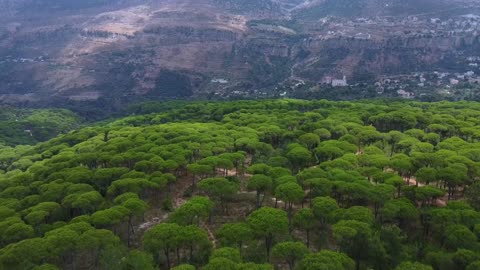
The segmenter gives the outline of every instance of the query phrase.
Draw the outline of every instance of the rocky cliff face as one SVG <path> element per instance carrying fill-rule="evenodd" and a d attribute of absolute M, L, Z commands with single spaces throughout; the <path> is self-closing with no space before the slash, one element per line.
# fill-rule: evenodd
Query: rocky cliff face
<path fill-rule="evenodd" d="M 455 67 L 449 65 L 448 60 L 458 58 L 458 54 L 475 55 L 480 48 L 480 42 L 478 33 L 459 38 L 441 37 L 392 38 L 380 41 L 345 38 L 337 38 L 326 40 L 309 39 L 300 43 L 296 50 L 299 51 L 308 52 L 308 58 L 295 68 L 311 80 L 318 79 L 320 74 L 330 74 L 335 73 L 344 74 L 351 78 L 362 68 L 376 75 L 407 73 L 418 71 L 427 71 L 442 70 L 455 71 Z"/>
<path fill-rule="evenodd" d="M 471 29 L 473 21 L 460 26 L 444 18 L 445 24 L 432 25 L 439 35 L 425 30 L 425 26 L 412 17 L 418 16 L 427 21 L 449 7 L 444 1 L 422 0 L 415 1 L 343 0 L 330 1 L 278 0 L 171 0 L 151 1 L 147 0 L 57 1 L 15 0 L 0 0 L 0 93 L 2 102 L 68 102 L 99 101 L 120 104 L 140 96 L 151 98 L 223 95 L 236 91 L 254 93 L 258 88 L 268 91 L 288 79 L 300 79 L 320 82 L 327 76 L 347 75 L 348 79 L 361 80 L 377 76 L 422 70 L 456 69 L 456 59 L 477 53 L 480 49 L 478 31 L 457 31 L 456 28 Z M 420 14 L 411 7 L 431 8 L 432 14 Z M 406 14 L 403 20 L 386 16 L 392 14 Z M 469 7 L 476 1 L 456 0 Z M 447 27 L 454 30 L 441 32 Z M 382 20 L 374 19 L 381 15 Z"/>

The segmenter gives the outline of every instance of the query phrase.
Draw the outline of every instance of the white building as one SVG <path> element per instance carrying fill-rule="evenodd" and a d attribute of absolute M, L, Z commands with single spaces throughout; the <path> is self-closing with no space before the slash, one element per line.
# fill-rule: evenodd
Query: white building
<path fill-rule="evenodd" d="M 471 71 L 469 71 L 464 74 L 466 77 L 471 77 L 475 75 L 475 72 Z"/>
<path fill-rule="evenodd" d="M 415 97 L 415 93 L 406 91 L 402 89 L 403 90 L 398 90 L 397 93 L 401 98 L 409 99 L 413 99 Z"/>
<path fill-rule="evenodd" d="M 212 78 L 211 83 L 217 83 L 224 84 L 228 83 L 228 80 L 220 78 L 215 78 L 217 79 L 213 79 Z"/>
<path fill-rule="evenodd" d="M 450 80 L 450 84 L 453 85 L 458 85 L 459 84 L 459 80 L 451 78 Z"/>
<path fill-rule="evenodd" d="M 343 79 L 333 79 L 331 83 L 332 86 L 335 87 L 341 87 L 348 86 L 347 80 L 345 75 L 344 77 L 343 75 Z"/>

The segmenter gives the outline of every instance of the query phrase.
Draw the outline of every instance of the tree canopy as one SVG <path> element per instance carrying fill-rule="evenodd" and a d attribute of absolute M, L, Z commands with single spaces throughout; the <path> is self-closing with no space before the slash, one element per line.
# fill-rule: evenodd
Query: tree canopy
<path fill-rule="evenodd" d="M 33 136 L 12 137 L 19 129 L 10 114 L 3 117 L 12 125 L 7 139 L 0 137 L 0 269 L 153 269 L 266 269 L 425 270 L 473 270 L 479 268 L 480 256 L 480 104 L 473 102 L 448 102 L 428 103 L 374 100 L 349 102 L 310 101 L 284 99 L 222 102 L 177 102 L 151 103 L 146 107 L 139 106 L 132 115 L 80 127 L 75 116 L 66 111 L 51 110 L 22 112 L 17 116 L 22 125 L 31 124 Z"/>

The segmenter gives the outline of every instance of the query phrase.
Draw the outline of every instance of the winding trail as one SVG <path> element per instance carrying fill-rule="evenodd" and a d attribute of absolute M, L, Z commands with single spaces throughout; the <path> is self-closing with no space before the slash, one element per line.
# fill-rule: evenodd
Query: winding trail
<path fill-rule="evenodd" d="M 213 232 L 211 230 L 207 223 L 204 223 L 202 226 L 207 232 L 208 235 L 210 240 L 212 243 L 214 250 L 217 246 L 217 243 L 218 241 L 215 236 Z"/>
<path fill-rule="evenodd" d="M 173 205 L 174 210 L 180 207 L 185 204 L 187 200 L 183 198 L 184 194 L 191 185 L 191 180 L 189 176 L 185 176 L 178 179 L 177 183 L 175 185 L 175 189 L 172 195 Z M 138 236 L 142 235 L 148 230 L 156 225 L 160 224 L 166 221 L 170 216 L 173 211 L 165 213 L 161 214 L 163 215 L 158 214 L 154 215 L 146 221 L 136 226 L 135 233 Z M 243 179 L 251 177 L 252 175 L 245 173 L 242 174 L 235 169 L 229 170 L 217 169 L 216 174 L 217 177 L 235 176 L 239 176 Z M 216 249 L 218 241 L 215 236 L 210 227 L 206 222 L 201 223 L 201 227 L 205 229 L 211 242 Z M 150 209 L 154 212 L 160 209 L 156 208 L 157 209 Z"/>
<path fill-rule="evenodd" d="M 182 196 L 189 187 L 190 179 L 184 178 L 175 185 L 175 189 L 173 197 L 173 206 L 175 210 L 180 207 L 187 202 Z M 161 216 L 154 216 L 137 227 L 136 232 L 141 232 L 142 234 L 149 229 L 158 224 L 165 222 L 169 217 L 173 211 L 165 213 Z"/>

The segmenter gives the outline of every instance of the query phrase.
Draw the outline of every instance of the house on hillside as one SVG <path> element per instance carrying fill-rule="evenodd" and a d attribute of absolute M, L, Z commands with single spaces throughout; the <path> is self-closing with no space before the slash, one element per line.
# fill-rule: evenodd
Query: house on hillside
<path fill-rule="evenodd" d="M 343 75 L 343 79 L 333 79 L 331 83 L 332 86 L 335 87 L 343 87 L 348 86 L 347 80 L 345 75 L 344 77 Z"/>
<path fill-rule="evenodd" d="M 415 93 L 406 91 L 402 89 L 403 90 L 398 90 L 397 93 L 401 98 L 410 99 L 411 99 L 415 98 Z"/>

